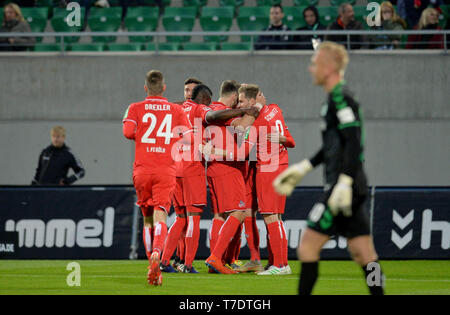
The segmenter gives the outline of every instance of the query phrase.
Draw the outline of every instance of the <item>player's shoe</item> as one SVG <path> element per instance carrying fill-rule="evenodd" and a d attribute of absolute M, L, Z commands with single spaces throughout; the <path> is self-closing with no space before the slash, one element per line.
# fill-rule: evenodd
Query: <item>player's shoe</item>
<path fill-rule="evenodd" d="M 292 271 L 289 265 L 285 266 L 284 266 L 280 269 L 282 269 L 282 274 L 284 275 L 288 275 L 292 274 Z"/>
<path fill-rule="evenodd" d="M 255 273 L 258 275 L 282 275 L 282 269 L 278 267 L 271 265 L 267 270 Z"/>
<path fill-rule="evenodd" d="M 262 267 L 261 261 L 257 260 L 251 260 L 239 268 L 236 269 L 236 270 L 243 273 L 244 272 L 260 272 L 264 270 L 263 265 Z"/>
<path fill-rule="evenodd" d="M 199 273 L 193 266 L 189 267 L 185 265 L 183 265 L 184 267 L 182 272 L 185 273 L 190 273 L 197 274 Z"/>
<path fill-rule="evenodd" d="M 150 258 L 150 264 L 147 279 L 149 284 L 157 286 L 162 284 L 162 277 L 160 267 L 160 254 L 157 252 L 153 252 Z"/>
<path fill-rule="evenodd" d="M 211 268 L 218 273 L 223 274 L 233 274 L 237 273 L 237 272 L 231 269 L 226 268 L 222 263 L 221 260 L 216 257 L 212 255 L 206 259 L 205 264 L 210 268 Z"/>
<path fill-rule="evenodd" d="M 176 255 L 172 264 L 172 267 L 175 269 L 179 268 L 178 267 L 181 263 L 180 258 L 177 256 Z"/>
<path fill-rule="evenodd" d="M 208 273 L 217 273 L 213 268 L 209 267 L 208 269 Z"/>
<path fill-rule="evenodd" d="M 183 270 L 185 269 L 185 265 L 181 263 L 180 262 L 176 268 L 177 271 L 181 273 L 185 272 Z"/>
<path fill-rule="evenodd" d="M 167 273 L 176 273 L 179 272 L 170 265 L 168 265 L 166 266 L 161 263 L 160 266 L 161 271 Z"/>

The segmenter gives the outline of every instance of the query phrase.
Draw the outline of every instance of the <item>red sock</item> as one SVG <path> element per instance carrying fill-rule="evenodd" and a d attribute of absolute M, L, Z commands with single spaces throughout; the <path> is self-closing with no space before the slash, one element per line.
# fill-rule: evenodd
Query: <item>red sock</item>
<path fill-rule="evenodd" d="M 218 258 L 221 259 L 226 249 L 230 243 L 236 232 L 241 223 L 238 219 L 232 216 L 229 216 L 221 228 L 217 242 L 215 246 L 212 254 Z"/>
<path fill-rule="evenodd" d="M 236 260 L 239 255 L 240 251 L 241 237 L 242 229 L 242 225 L 240 225 L 236 231 L 236 232 L 228 246 L 223 256 L 223 259 L 225 263 L 231 264 Z"/>
<path fill-rule="evenodd" d="M 150 260 L 150 257 L 152 252 L 153 228 L 144 226 L 143 231 L 143 238 L 144 248 L 148 259 Z"/>
<path fill-rule="evenodd" d="M 243 227 L 242 222 L 235 235 L 236 241 L 234 247 L 235 247 L 234 256 L 234 261 L 239 259 L 240 252 L 242 240 L 242 233 Z"/>
<path fill-rule="evenodd" d="M 269 266 L 273 265 L 273 254 L 272 249 L 270 243 L 270 239 L 269 232 L 266 224 L 266 241 L 268 253 L 268 264 Z"/>
<path fill-rule="evenodd" d="M 191 267 L 197 251 L 199 243 L 200 229 L 199 224 L 200 226 L 200 218 L 199 214 L 194 216 L 188 216 L 188 224 L 186 233 L 185 244 L 185 266 Z"/>
<path fill-rule="evenodd" d="M 279 222 L 281 231 L 282 233 L 282 247 L 283 261 L 283 265 L 286 266 L 288 265 L 288 241 L 286 232 L 284 222 L 280 220 Z"/>
<path fill-rule="evenodd" d="M 212 226 L 210 232 L 210 251 L 212 255 L 212 253 L 217 242 L 218 236 L 219 236 L 219 232 L 221 228 L 224 223 L 224 221 L 219 219 L 213 219 L 212 222 Z"/>
<path fill-rule="evenodd" d="M 256 218 L 252 216 L 250 217 L 246 217 L 244 221 L 245 233 L 247 244 L 249 248 L 251 256 L 251 260 L 260 260 L 259 241 L 259 232 L 256 223 Z"/>
<path fill-rule="evenodd" d="M 185 237 L 187 225 L 186 223 L 181 233 L 180 237 L 178 241 L 177 248 L 177 255 L 180 259 L 180 261 L 184 262 L 185 258 Z"/>
<path fill-rule="evenodd" d="M 164 244 L 166 239 L 167 233 L 167 226 L 165 222 L 157 222 L 154 226 L 154 235 L 153 248 L 153 252 L 159 252 L 159 254 L 161 254 L 164 248 Z"/>
<path fill-rule="evenodd" d="M 186 218 L 184 218 L 176 217 L 175 221 L 169 229 L 163 252 L 162 259 L 162 263 L 167 266 L 170 262 L 170 260 L 174 252 L 180 238 L 182 231 L 185 227 L 186 223 Z"/>
<path fill-rule="evenodd" d="M 271 223 L 267 225 L 267 229 L 269 234 L 269 239 L 270 245 L 273 255 L 273 265 L 277 267 L 282 267 L 283 265 L 283 261 L 282 238 L 282 233 L 280 228 L 279 221 L 276 221 Z"/>

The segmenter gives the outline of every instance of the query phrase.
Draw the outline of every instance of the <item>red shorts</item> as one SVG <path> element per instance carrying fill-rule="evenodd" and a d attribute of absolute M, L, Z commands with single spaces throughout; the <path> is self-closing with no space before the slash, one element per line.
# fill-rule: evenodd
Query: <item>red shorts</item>
<path fill-rule="evenodd" d="M 256 172 L 256 188 L 258 204 L 258 212 L 265 214 L 283 214 L 285 210 L 286 196 L 282 196 L 276 193 L 272 185 L 275 178 L 288 167 L 288 164 L 279 165 L 277 170 L 273 172 L 260 172 L 259 169 Z"/>
<path fill-rule="evenodd" d="M 238 169 L 232 169 L 229 173 L 222 175 L 212 177 L 208 177 L 208 184 L 210 188 L 210 192 L 212 204 L 213 213 L 224 213 L 236 210 L 246 210 L 246 188 L 242 172 Z"/>
<path fill-rule="evenodd" d="M 206 185 L 206 179 L 204 173 L 202 175 L 194 176 L 183 177 L 183 188 L 184 206 L 200 206 L 201 208 L 207 204 Z"/>
<path fill-rule="evenodd" d="M 137 203 L 140 206 L 144 216 L 151 216 L 153 212 L 153 208 L 165 210 L 168 214 L 170 212 L 171 200 L 175 184 L 175 177 L 167 175 L 154 174 L 152 175 L 136 175 L 132 177 L 138 200 Z"/>

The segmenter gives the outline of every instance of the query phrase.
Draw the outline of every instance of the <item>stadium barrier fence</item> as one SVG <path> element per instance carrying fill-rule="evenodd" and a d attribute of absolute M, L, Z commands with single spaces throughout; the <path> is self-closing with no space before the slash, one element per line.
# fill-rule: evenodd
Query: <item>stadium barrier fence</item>
<path fill-rule="evenodd" d="M 142 216 L 139 209 L 135 204 L 136 198 L 133 186 L 88 186 L 54 187 L 5 186 L 0 189 L 0 258 L 19 259 L 130 259 L 145 258 L 145 253 L 141 244 Z M 450 259 L 450 213 L 448 209 L 450 202 L 450 187 L 370 187 L 366 209 L 370 217 L 370 224 L 376 249 L 381 259 Z M 322 187 L 297 187 L 292 196 L 287 199 L 284 223 L 288 237 L 289 259 L 296 259 L 296 249 L 306 225 L 308 213 L 323 192 Z M 200 224 L 201 231 L 197 259 L 203 259 L 209 256 L 209 232 L 212 216 L 208 199 L 208 205 L 203 214 Z M 322 259 L 349 259 L 345 238 L 340 237 L 329 240 L 322 252 Z M 267 247 L 266 230 L 262 218 L 258 216 L 257 223 L 259 229 L 261 256 L 267 258 Z M 243 230 L 241 246 L 241 259 L 249 259 L 249 254 Z M 167 220 L 169 228 L 175 219 L 175 215 L 172 210 Z"/>
<path fill-rule="evenodd" d="M 381 36 L 398 35 L 403 36 L 399 49 L 393 50 L 403 50 L 406 44 L 407 35 L 442 35 L 442 41 L 436 42 L 414 42 L 414 45 L 443 43 L 443 49 L 436 49 L 446 54 L 448 53 L 448 43 L 447 38 L 450 34 L 450 30 L 408 30 L 396 31 L 374 30 L 323 30 L 319 31 L 253 31 L 203 32 L 106 32 L 41 32 L 19 33 L 0 33 L 0 38 L 28 37 L 41 38 L 45 38 L 41 43 L 35 45 L 48 44 L 59 44 L 59 54 L 73 53 L 66 50 L 72 43 L 78 43 L 78 39 L 74 42 L 67 39 L 71 38 L 85 38 L 90 37 L 94 38 L 101 37 L 105 38 L 110 37 L 153 37 L 154 40 L 142 43 L 142 45 L 155 44 L 154 50 L 145 50 L 146 53 L 158 54 L 162 52 L 161 46 L 168 43 L 177 44 L 175 41 L 166 41 L 166 38 L 177 37 L 184 37 L 201 38 L 195 43 L 200 43 L 204 37 L 234 36 L 237 38 L 247 37 L 250 43 L 248 53 L 253 55 L 256 51 L 255 46 L 256 39 L 261 35 L 280 36 L 287 35 L 291 36 L 302 35 L 315 35 L 319 36 L 334 35 L 346 35 L 346 41 L 339 42 L 346 46 L 348 50 L 360 50 L 360 48 L 351 48 L 355 44 L 360 44 L 364 47 L 367 46 L 369 50 L 376 50 L 368 47 L 371 41 L 352 41 L 352 36 L 356 36 L 360 35 L 366 38 L 373 36 Z M 390 41 L 384 42 L 379 40 L 376 45 L 390 44 Z M 105 51 L 94 52 L 89 50 L 89 53 L 102 53 Z M 94 42 L 86 42 L 85 40 L 84 44 L 93 44 Z M 127 51 L 127 53 L 135 53 L 132 51 Z M 109 43 L 115 44 L 115 40 Z M 178 43 L 181 48 L 182 51 L 182 44 Z M 0 44 L 0 46 L 4 46 L 8 44 Z M 206 51 L 211 54 L 214 51 Z M 121 42 L 122 45 L 128 42 Z M 294 42 L 290 44 L 298 44 Z M 164 49 L 164 53 L 168 52 Z"/>

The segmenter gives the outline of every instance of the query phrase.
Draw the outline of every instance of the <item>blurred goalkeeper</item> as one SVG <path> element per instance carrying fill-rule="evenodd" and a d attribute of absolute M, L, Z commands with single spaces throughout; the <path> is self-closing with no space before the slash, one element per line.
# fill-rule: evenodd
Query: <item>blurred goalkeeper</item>
<path fill-rule="evenodd" d="M 321 115 L 324 120 L 322 130 L 323 146 L 310 160 L 306 159 L 290 167 L 282 173 L 274 180 L 273 185 L 277 192 L 283 195 L 290 195 L 298 182 L 309 172 L 319 164 L 324 163 L 325 179 L 325 192 L 318 202 L 314 205 L 308 216 L 307 227 L 303 235 L 298 251 L 299 258 L 301 262 L 301 270 L 299 286 L 299 294 L 304 295 L 310 294 L 318 277 L 318 264 L 322 248 L 332 235 L 341 235 L 347 238 L 349 251 L 354 261 L 362 267 L 370 293 L 374 295 L 383 295 L 383 276 L 380 268 L 372 268 L 378 259 L 370 232 L 368 213 L 363 209 L 367 196 L 367 185 L 363 165 L 364 158 L 363 149 L 364 135 L 362 118 L 359 105 L 347 88 L 343 77 L 349 58 L 344 46 L 330 42 L 323 42 L 311 59 L 310 71 L 315 84 L 323 87 L 328 94 L 327 101 L 322 106 Z M 373 269 L 378 270 L 379 275 L 373 275 Z M 381 281 L 372 281 L 374 276 Z"/>

